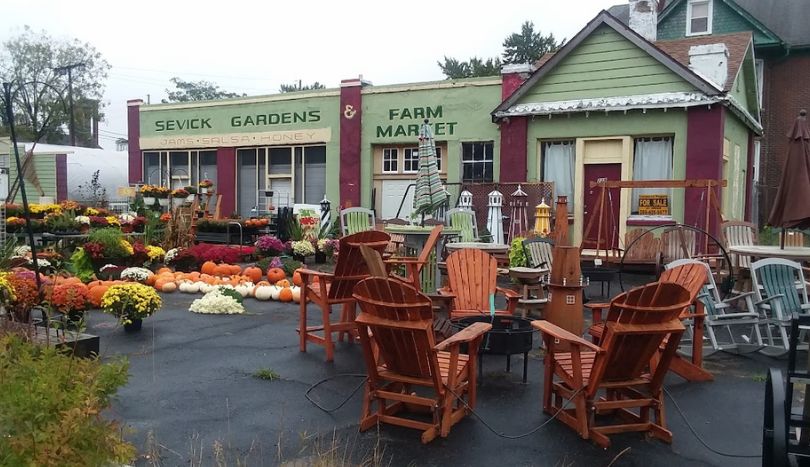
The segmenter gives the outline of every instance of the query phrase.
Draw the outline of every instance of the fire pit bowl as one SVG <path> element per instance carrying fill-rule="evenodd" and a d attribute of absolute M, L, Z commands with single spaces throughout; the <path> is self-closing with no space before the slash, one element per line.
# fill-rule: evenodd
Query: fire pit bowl
<path fill-rule="evenodd" d="M 523 373 L 523 384 L 527 381 L 528 352 L 532 349 L 533 335 L 537 330 L 532 327 L 530 319 L 514 316 L 496 316 L 482 315 L 459 318 L 452 320 L 453 326 L 456 330 L 461 330 L 477 322 L 492 323 L 492 328 L 485 336 L 479 349 L 479 370 L 482 371 L 483 365 L 482 354 L 506 355 L 507 359 L 506 371 L 511 371 L 511 355 L 522 353 L 524 358 Z"/>

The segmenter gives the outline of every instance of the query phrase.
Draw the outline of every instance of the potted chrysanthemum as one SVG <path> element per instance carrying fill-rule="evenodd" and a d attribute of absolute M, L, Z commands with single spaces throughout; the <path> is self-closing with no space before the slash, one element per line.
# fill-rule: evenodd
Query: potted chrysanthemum
<path fill-rule="evenodd" d="M 153 287 L 137 283 L 112 285 L 102 297 L 101 304 L 103 311 L 116 316 L 123 325 L 126 332 L 135 332 L 140 331 L 143 319 L 150 316 L 159 310 L 162 304 L 161 299 Z"/>

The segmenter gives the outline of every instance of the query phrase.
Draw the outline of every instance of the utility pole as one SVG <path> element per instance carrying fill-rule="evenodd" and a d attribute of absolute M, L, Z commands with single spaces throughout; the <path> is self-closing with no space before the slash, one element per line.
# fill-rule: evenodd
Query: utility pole
<path fill-rule="evenodd" d="M 85 63 L 81 62 L 71 64 L 54 68 L 54 71 L 61 74 L 67 73 L 68 77 L 68 89 L 69 107 L 70 119 L 69 123 L 70 143 L 71 146 L 76 146 L 75 126 L 74 107 L 72 88 L 72 70 L 75 68 L 80 68 L 85 66 Z"/>

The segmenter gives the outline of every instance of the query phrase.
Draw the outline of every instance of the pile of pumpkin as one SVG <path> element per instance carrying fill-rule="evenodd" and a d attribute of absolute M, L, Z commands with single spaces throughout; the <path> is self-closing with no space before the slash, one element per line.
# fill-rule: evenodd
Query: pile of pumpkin
<path fill-rule="evenodd" d="M 300 274 L 296 270 L 291 279 L 288 279 L 284 270 L 280 268 L 269 268 L 266 274 L 256 266 L 248 267 L 243 270 L 240 266 L 231 264 L 219 264 L 209 261 L 203 264 L 200 271 L 187 273 L 175 272 L 168 268 L 162 268 L 148 278 L 146 284 L 154 286 L 159 292 L 170 293 L 176 291 L 187 293 L 207 293 L 219 286 L 230 286 L 246 298 L 251 297 L 261 301 L 274 300 L 285 302 L 299 302 L 302 282 Z"/>

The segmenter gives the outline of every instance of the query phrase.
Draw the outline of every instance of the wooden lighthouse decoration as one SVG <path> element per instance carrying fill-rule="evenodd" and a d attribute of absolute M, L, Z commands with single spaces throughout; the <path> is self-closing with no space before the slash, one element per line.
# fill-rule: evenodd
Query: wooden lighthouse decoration
<path fill-rule="evenodd" d="M 526 232 L 530 230 L 528 224 L 528 215 L 527 211 L 528 201 L 528 195 L 522 189 L 519 183 L 517 190 L 511 194 L 510 207 L 511 205 L 511 218 L 509 236 L 509 241 L 521 236 Z"/>
<path fill-rule="evenodd" d="M 578 336 L 582 334 L 584 325 L 583 308 L 583 289 L 588 285 L 589 279 L 582 277 L 580 263 L 580 251 L 578 247 L 572 246 L 556 246 L 553 252 L 553 260 L 549 282 L 547 286 L 549 291 L 549 301 L 544 313 L 546 320 Z"/>
<path fill-rule="evenodd" d="M 569 245 L 568 215 L 567 202 L 567 196 L 558 196 L 555 212 L 555 220 L 553 237 L 555 241 L 555 245 L 560 246 Z"/>

